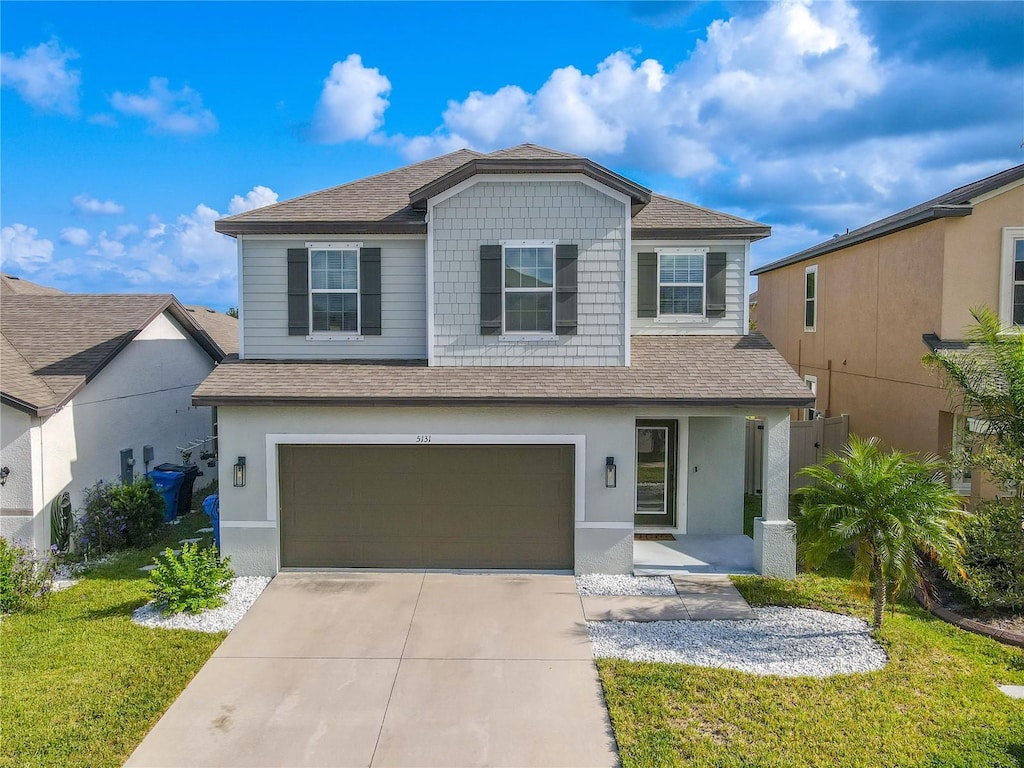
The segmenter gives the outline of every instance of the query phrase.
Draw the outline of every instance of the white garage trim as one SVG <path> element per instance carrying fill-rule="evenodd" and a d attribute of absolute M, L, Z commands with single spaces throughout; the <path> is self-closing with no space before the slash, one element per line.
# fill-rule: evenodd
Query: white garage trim
<path fill-rule="evenodd" d="M 576 527 L 585 519 L 585 445 L 586 439 L 584 435 L 550 435 L 497 434 L 485 435 L 447 434 L 266 434 L 267 497 L 267 523 L 260 523 L 258 527 L 276 527 L 280 505 L 278 445 L 342 445 L 353 444 L 376 445 L 512 445 L 533 444 L 574 445 L 574 511 Z M 256 527 L 249 523 L 244 523 L 242 527 Z"/>
<path fill-rule="evenodd" d="M 575 529 L 628 529 L 632 530 L 634 527 L 634 523 L 630 522 L 603 521 L 597 522 L 580 522 L 578 520 L 575 524 Z"/>

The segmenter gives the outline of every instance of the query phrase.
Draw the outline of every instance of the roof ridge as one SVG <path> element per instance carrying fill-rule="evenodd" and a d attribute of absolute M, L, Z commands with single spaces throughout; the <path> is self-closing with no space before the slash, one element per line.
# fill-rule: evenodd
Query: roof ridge
<path fill-rule="evenodd" d="M 457 150 L 396 168 L 356 179 L 323 189 L 317 190 L 271 204 L 221 218 L 220 221 L 232 221 L 237 220 L 255 211 L 263 212 L 302 200 L 312 196 L 332 192 L 349 186 L 414 168 L 465 152 L 471 153 L 477 157 L 485 157 L 486 155 L 470 148 L 465 147 Z"/>

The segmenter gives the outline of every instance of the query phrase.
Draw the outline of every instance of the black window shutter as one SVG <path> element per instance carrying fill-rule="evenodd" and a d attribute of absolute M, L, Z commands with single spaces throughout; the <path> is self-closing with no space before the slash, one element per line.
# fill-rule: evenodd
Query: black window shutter
<path fill-rule="evenodd" d="M 287 288 L 288 310 L 288 334 L 306 336 L 309 332 L 309 313 L 308 252 L 307 248 L 288 248 L 287 253 Z"/>
<path fill-rule="evenodd" d="M 556 263 L 555 286 L 556 301 L 555 316 L 555 331 L 557 335 L 577 335 L 577 270 L 578 248 L 576 244 L 556 245 Z"/>
<path fill-rule="evenodd" d="M 726 310 L 726 252 L 713 252 L 707 254 L 706 314 L 707 318 L 721 318 L 725 316 Z"/>
<path fill-rule="evenodd" d="M 649 253 L 638 253 L 637 317 L 644 318 L 653 318 L 658 316 L 658 258 L 657 253 L 651 252 Z"/>
<path fill-rule="evenodd" d="M 359 259 L 360 331 L 362 335 L 382 335 L 381 308 L 381 248 L 360 248 Z"/>
<path fill-rule="evenodd" d="M 501 309 L 502 305 L 501 292 L 502 249 L 501 245 L 480 245 L 480 335 L 500 335 L 502 327 Z"/>

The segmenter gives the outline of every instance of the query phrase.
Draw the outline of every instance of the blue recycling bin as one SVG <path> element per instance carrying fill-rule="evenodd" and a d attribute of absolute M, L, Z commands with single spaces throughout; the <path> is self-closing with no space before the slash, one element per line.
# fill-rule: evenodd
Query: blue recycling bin
<path fill-rule="evenodd" d="M 185 476 L 183 472 L 172 472 L 153 470 L 146 474 L 151 479 L 156 489 L 161 495 L 165 503 L 165 521 L 170 522 L 176 519 L 178 507 L 179 495 Z"/>
<path fill-rule="evenodd" d="M 219 498 L 218 494 L 210 494 L 202 503 L 204 512 L 211 518 L 211 524 L 214 530 L 214 539 L 218 554 L 221 555 L 221 548 L 219 518 Z"/>

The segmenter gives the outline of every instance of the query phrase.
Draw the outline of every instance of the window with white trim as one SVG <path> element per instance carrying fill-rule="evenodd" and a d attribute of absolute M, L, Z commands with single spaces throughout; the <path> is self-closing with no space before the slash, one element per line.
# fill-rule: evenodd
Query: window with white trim
<path fill-rule="evenodd" d="M 692 249 L 678 252 L 658 252 L 658 316 L 704 316 L 706 303 L 706 249 Z"/>
<path fill-rule="evenodd" d="M 503 332 L 507 334 L 526 334 L 553 335 L 555 331 L 555 244 L 547 242 L 524 242 L 513 244 L 504 244 L 502 270 Z"/>
<path fill-rule="evenodd" d="M 359 334 L 359 244 L 343 243 L 320 247 L 314 243 L 310 248 L 309 268 L 310 272 L 310 329 L 312 333 Z"/>
<path fill-rule="evenodd" d="M 999 290 L 999 310 L 1000 320 L 1003 326 L 1024 326 L 1024 226 L 1004 227 L 1002 231 L 1002 246 Z"/>
<path fill-rule="evenodd" d="M 818 266 L 815 265 L 805 268 L 805 295 L 804 318 L 804 330 L 808 332 L 814 332 L 816 329 L 817 311 L 817 304 L 819 291 L 818 280 Z"/>
<path fill-rule="evenodd" d="M 803 409 L 803 415 L 805 420 L 813 420 L 817 414 L 816 404 L 817 406 L 817 392 L 818 380 L 816 375 L 804 375 L 804 381 L 806 385 L 815 399 L 815 403 L 812 407 Z"/>

